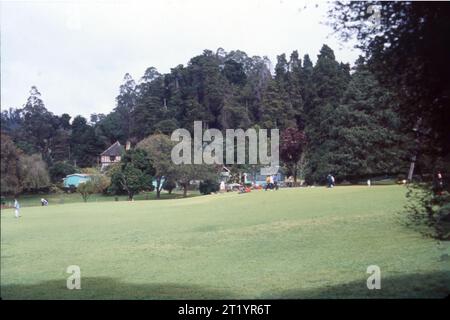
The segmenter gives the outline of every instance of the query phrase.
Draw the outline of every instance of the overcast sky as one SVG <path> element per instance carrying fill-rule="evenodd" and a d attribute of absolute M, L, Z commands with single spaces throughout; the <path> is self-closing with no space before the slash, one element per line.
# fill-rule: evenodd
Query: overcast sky
<path fill-rule="evenodd" d="M 278 54 L 298 50 L 300 55 L 308 53 L 314 62 L 323 42 L 333 48 L 339 61 L 354 63 L 359 53 L 349 44 L 340 44 L 330 27 L 325 24 L 328 5 L 325 1 L 273 0 L 168 0 L 164 1 L 15 1 L 1 2 L 1 109 L 23 106 L 29 94 L 30 87 L 36 84 L 48 109 L 56 114 L 68 113 L 73 116 L 80 114 L 87 117 L 92 113 L 109 113 L 115 106 L 115 98 L 125 73 L 129 72 L 138 81 L 147 67 L 154 66 L 163 74 L 180 63 L 186 65 L 190 58 L 201 53 L 205 49 L 215 50 L 220 47 L 228 51 L 239 49 L 250 55 L 266 55 L 274 62 Z"/>

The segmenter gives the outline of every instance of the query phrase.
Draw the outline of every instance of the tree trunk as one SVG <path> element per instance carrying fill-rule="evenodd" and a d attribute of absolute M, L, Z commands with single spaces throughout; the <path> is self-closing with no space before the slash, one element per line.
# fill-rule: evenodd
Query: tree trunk
<path fill-rule="evenodd" d="M 184 184 L 183 187 L 183 197 L 187 197 L 187 192 L 188 184 Z"/>
<path fill-rule="evenodd" d="M 293 171 L 294 182 L 294 186 L 297 187 L 297 164 L 294 164 L 293 169 L 294 173 Z"/>

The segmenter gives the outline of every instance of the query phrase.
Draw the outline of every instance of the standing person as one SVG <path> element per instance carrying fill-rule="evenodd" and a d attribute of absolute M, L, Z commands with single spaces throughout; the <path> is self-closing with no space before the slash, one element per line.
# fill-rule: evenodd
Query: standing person
<path fill-rule="evenodd" d="M 437 180 L 437 191 L 440 195 L 443 192 L 444 188 L 443 181 L 443 177 L 440 171 L 438 171 L 436 176 Z"/>
<path fill-rule="evenodd" d="M 334 187 L 335 185 L 335 179 L 333 175 L 331 175 L 331 187 Z"/>
<path fill-rule="evenodd" d="M 20 206 L 19 202 L 18 201 L 16 197 L 14 200 L 15 216 L 17 218 L 21 217 L 20 216 L 19 212 Z"/>
<path fill-rule="evenodd" d="M 331 174 L 329 173 L 326 178 L 327 180 L 327 187 L 330 188 L 331 188 L 332 183 Z"/>
<path fill-rule="evenodd" d="M 225 192 L 226 190 L 225 182 L 223 181 L 221 181 L 220 186 L 220 192 Z"/>
<path fill-rule="evenodd" d="M 270 180 L 269 186 L 272 191 L 274 188 L 274 179 L 273 175 L 270 175 L 269 182 Z"/>
<path fill-rule="evenodd" d="M 266 180 L 265 191 L 267 191 L 267 190 L 270 186 L 270 176 L 266 176 Z"/>
<path fill-rule="evenodd" d="M 277 190 L 278 190 L 278 179 L 277 175 L 274 175 L 273 177 L 274 189 Z"/>
<path fill-rule="evenodd" d="M 443 179 L 442 175 L 440 171 L 439 170 L 437 174 L 438 183 L 442 188 L 443 186 Z"/>
<path fill-rule="evenodd" d="M 368 187 L 371 187 L 371 180 L 369 179 L 368 178 L 367 183 Z"/>

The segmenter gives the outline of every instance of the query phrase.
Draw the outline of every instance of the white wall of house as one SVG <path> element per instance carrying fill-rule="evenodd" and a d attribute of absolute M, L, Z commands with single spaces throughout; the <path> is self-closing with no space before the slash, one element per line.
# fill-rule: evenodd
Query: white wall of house
<path fill-rule="evenodd" d="M 102 169 L 114 163 L 116 163 L 120 162 L 121 158 L 120 156 L 115 156 L 112 160 L 110 156 L 101 156 L 101 167 Z"/>

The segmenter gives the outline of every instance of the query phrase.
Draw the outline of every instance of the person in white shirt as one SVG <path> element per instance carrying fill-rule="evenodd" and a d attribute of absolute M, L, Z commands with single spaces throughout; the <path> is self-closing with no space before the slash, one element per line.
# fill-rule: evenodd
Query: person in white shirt
<path fill-rule="evenodd" d="M 221 181 L 220 184 L 220 190 L 221 192 L 225 192 L 226 190 L 225 182 L 223 181 Z"/>
<path fill-rule="evenodd" d="M 19 211 L 20 207 L 20 205 L 17 199 L 15 199 L 14 202 L 15 213 L 15 217 L 18 218 L 20 217 Z"/>

